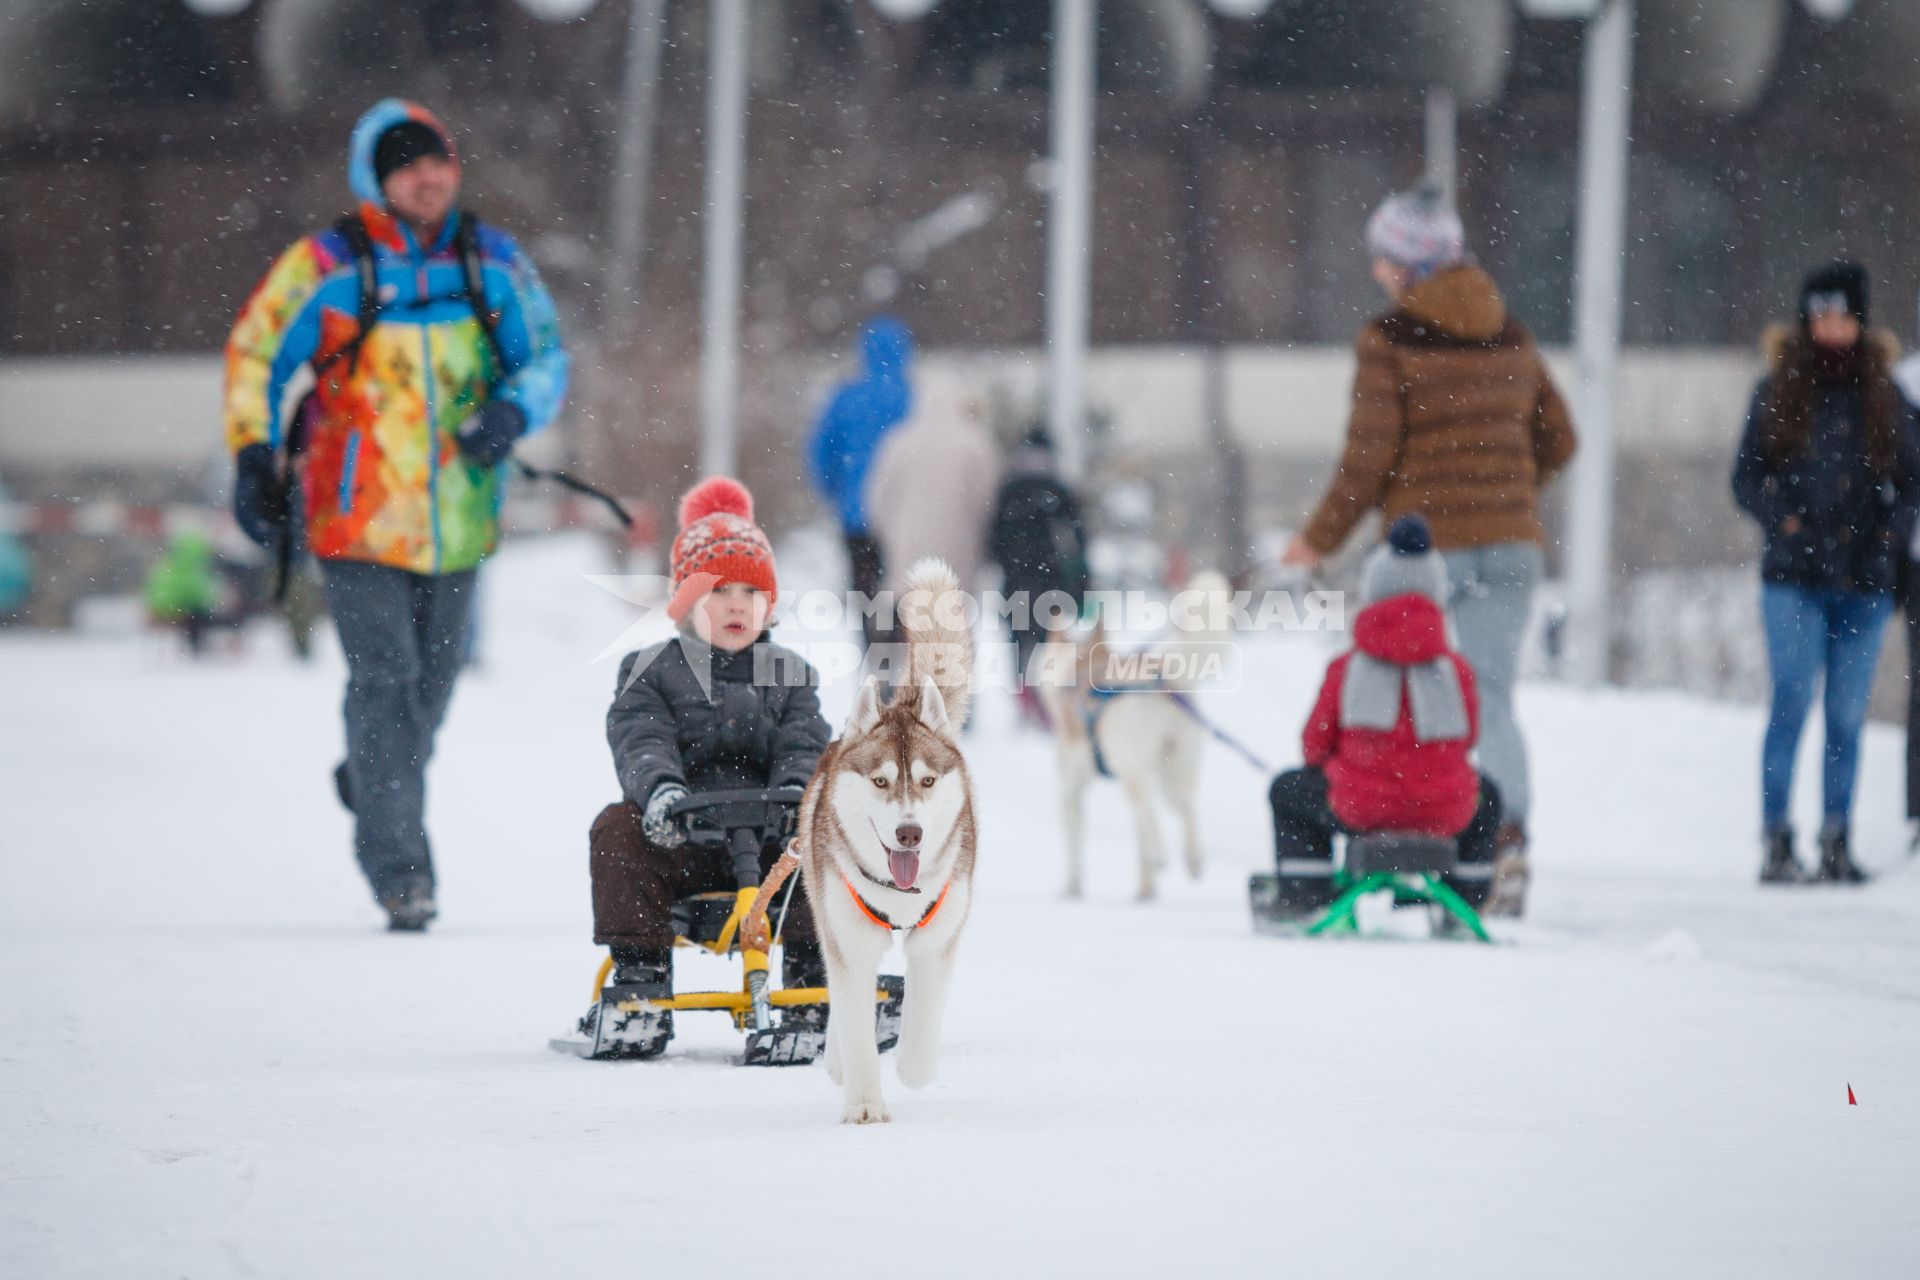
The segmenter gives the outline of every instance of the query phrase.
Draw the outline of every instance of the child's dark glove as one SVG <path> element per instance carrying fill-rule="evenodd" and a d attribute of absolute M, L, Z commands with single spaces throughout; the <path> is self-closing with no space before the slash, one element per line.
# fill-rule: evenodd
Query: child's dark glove
<path fill-rule="evenodd" d="M 474 464 L 490 468 L 505 459 L 526 429 L 527 421 L 524 411 L 509 399 L 494 399 L 486 402 L 459 427 L 457 434 L 458 448 Z"/>
<path fill-rule="evenodd" d="M 649 798 L 644 810 L 642 826 L 645 837 L 657 847 L 667 849 L 677 848 L 685 843 L 687 838 L 684 829 L 669 814 L 670 808 L 688 794 L 685 788 L 673 783 L 666 783 L 657 787 Z"/>

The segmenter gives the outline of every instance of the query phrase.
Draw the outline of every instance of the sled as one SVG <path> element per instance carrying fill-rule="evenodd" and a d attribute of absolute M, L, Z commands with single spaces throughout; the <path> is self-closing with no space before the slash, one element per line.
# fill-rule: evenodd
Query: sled
<path fill-rule="evenodd" d="M 699 894 L 677 901 L 672 908 L 676 947 L 696 947 L 721 956 L 739 956 L 742 982 L 736 990 L 672 992 L 665 983 L 653 988 L 609 986 L 613 957 L 604 956 L 593 983 L 593 1035 L 551 1039 L 553 1050 L 596 1060 L 658 1057 L 671 1037 L 673 1013 L 717 1012 L 726 1014 L 746 1036 L 743 1066 L 781 1066 L 810 1064 L 825 1051 L 825 1030 L 775 1025 L 773 1011 L 829 1006 L 826 987 L 777 987 L 771 983 L 768 951 L 742 944 L 742 925 L 760 889 L 760 855 L 764 845 L 791 837 L 802 792 L 800 788 L 708 792 L 683 798 L 669 812 L 683 823 L 691 846 L 723 849 L 730 855 L 736 883 L 735 891 Z M 905 979 L 881 974 L 875 993 L 876 1038 L 883 1053 L 897 1044 Z M 792 892 L 790 884 L 772 926 L 775 942 Z"/>
<path fill-rule="evenodd" d="M 1360 901 L 1372 893 L 1391 891 L 1395 905 L 1426 905 L 1436 935 L 1462 931 L 1482 942 L 1492 942 L 1478 913 L 1442 877 L 1480 868 L 1476 863 L 1464 869 L 1459 862 L 1454 839 L 1391 831 L 1349 837 L 1339 866 L 1315 860 L 1313 868 L 1282 867 L 1280 872 L 1255 873 L 1249 879 L 1249 895 L 1256 931 L 1308 935 L 1357 934 L 1355 911 Z M 1333 900 L 1318 912 L 1289 913 L 1285 899 L 1286 885 L 1314 875 L 1329 878 Z"/>

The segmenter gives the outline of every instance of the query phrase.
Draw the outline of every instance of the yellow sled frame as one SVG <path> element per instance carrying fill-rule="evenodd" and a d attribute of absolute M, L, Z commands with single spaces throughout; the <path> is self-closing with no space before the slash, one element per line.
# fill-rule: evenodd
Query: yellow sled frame
<path fill-rule="evenodd" d="M 752 992 L 755 974 L 766 975 L 770 967 L 768 951 L 735 946 L 743 923 L 759 891 L 756 886 L 737 889 L 732 910 L 717 938 L 709 943 L 676 936 L 675 946 L 697 947 L 722 957 L 736 952 L 743 958 L 741 984 L 738 990 L 692 992 L 632 1002 L 671 1011 L 720 1011 L 730 1014 L 737 1030 L 747 1031 L 752 1018 L 754 999 Z M 776 1008 L 829 1004 L 829 992 L 823 987 L 768 989 L 765 997 L 769 1005 Z M 612 972 L 613 961 L 610 954 L 602 960 L 594 981 L 592 999 L 596 1005 Z M 888 993 L 876 987 L 875 998 L 877 1004 L 887 999 Z"/>

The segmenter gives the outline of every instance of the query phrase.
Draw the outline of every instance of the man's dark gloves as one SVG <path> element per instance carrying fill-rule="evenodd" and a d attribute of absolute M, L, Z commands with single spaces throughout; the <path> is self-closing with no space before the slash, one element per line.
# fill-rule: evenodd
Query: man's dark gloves
<path fill-rule="evenodd" d="M 505 399 L 494 399 L 488 401 L 460 426 L 457 435 L 459 450 L 474 464 L 484 467 L 494 466 L 506 458 L 519 438 L 525 433 L 527 422 L 525 413 L 517 404 Z"/>
<path fill-rule="evenodd" d="M 272 550 L 286 534 L 290 513 L 289 495 L 286 484 L 278 473 L 276 453 L 272 446 L 255 442 L 242 448 L 236 456 L 236 474 L 233 503 L 236 522 L 249 539 L 265 549 Z"/>

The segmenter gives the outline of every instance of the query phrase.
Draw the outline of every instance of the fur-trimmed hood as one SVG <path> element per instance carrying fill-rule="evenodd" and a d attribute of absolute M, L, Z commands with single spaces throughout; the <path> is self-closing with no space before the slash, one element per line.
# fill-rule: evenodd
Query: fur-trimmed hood
<path fill-rule="evenodd" d="M 1798 324 L 1776 323 L 1768 326 L 1763 333 L 1760 344 L 1769 372 L 1779 373 L 1790 350 L 1802 334 Z M 1876 357 L 1882 371 L 1889 372 L 1900 357 L 1900 344 L 1896 335 L 1890 330 L 1882 328 L 1869 328 L 1864 337 L 1869 349 Z"/>

